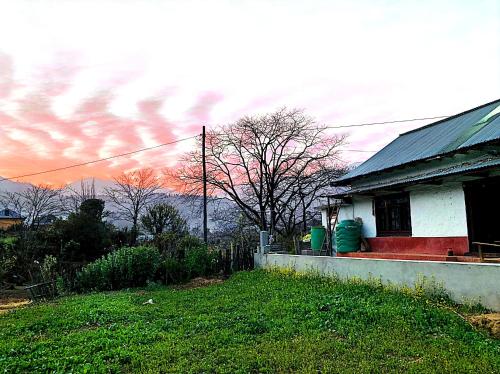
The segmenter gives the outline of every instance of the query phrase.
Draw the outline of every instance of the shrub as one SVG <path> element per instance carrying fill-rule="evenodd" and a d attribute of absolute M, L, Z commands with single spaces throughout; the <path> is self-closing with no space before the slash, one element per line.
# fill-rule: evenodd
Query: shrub
<path fill-rule="evenodd" d="M 192 236 L 188 234 L 179 236 L 179 234 L 172 232 L 165 232 L 161 234 L 156 236 L 155 240 L 155 244 L 160 251 L 163 256 L 166 257 L 181 259 L 185 257 L 185 253 L 190 249 L 199 247 L 203 245 L 203 243 L 198 237 Z"/>
<path fill-rule="evenodd" d="M 186 269 L 190 277 L 190 278 L 198 276 L 205 276 L 213 274 L 216 270 L 217 260 L 217 253 L 209 250 L 204 246 L 201 246 L 187 250 L 185 259 Z"/>
<path fill-rule="evenodd" d="M 141 246 L 139 247 L 125 247 L 112 252 L 85 266 L 76 276 L 75 287 L 76 291 L 107 290 L 115 290 L 125 288 L 142 286 L 146 285 L 148 281 L 153 281 L 160 264 L 160 253 L 155 247 Z"/>
<path fill-rule="evenodd" d="M 5 281 L 12 276 L 12 272 L 15 267 L 17 259 L 15 255 L 15 245 L 17 238 L 15 237 L 8 237 L 4 238 L 0 238 L 0 285 Z"/>
<path fill-rule="evenodd" d="M 181 237 L 178 243 L 178 245 L 182 250 L 187 251 L 191 250 L 192 249 L 196 249 L 204 246 L 203 241 L 199 238 L 195 236 L 190 235 L 186 235 L 182 237 Z"/>
<path fill-rule="evenodd" d="M 42 278 L 45 282 L 51 281 L 56 279 L 57 275 L 57 261 L 56 257 L 55 257 L 51 255 L 46 255 L 40 267 Z"/>
<path fill-rule="evenodd" d="M 188 274 L 184 261 L 180 260 L 176 258 L 166 258 L 162 263 L 164 274 L 165 284 L 175 284 L 180 283 L 187 280 Z"/>

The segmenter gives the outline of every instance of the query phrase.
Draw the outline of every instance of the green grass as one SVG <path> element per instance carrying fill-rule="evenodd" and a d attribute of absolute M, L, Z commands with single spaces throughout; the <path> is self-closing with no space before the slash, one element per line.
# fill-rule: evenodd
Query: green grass
<path fill-rule="evenodd" d="M 500 373 L 500 342 L 476 331 L 451 310 L 437 306 L 426 298 L 385 289 L 380 286 L 357 282 L 341 282 L 319 278 L 255 271 L 238 273 L 225 283 L 191 290 L 177 290 L 168 288 L 102 293 L 62 298 L 55 302 L 22 309 L 0 317 L 0 372 L 182 372 L 350 372 L 354 373 L 403 372 Z M 155 301 L 154 305 L 142 305 L 149 297 Z"/>

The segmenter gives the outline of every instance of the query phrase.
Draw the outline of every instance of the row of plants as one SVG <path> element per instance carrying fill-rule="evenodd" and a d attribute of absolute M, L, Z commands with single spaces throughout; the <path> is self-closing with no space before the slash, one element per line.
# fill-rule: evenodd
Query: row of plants
<path fill-rule="evenodd" d="M 0 288 L 32 284 L 52 280 L 53 276 L 47 275 L 46 268 L 64 278 L 66 283 L 73 283 L 76 274 L 84 265 L 105 257 L 114 258 L 124 251 L 119 248 L 137 245 L 137 232 L 127 228 L 119 229 L 103 219 L 106 215 L 104 201 L 92 198 L 82 202 L 77 211 L 64 218 L 59 218 L 46 225 L 39 225 L 35 228 L 24 224 L 14 226 L 5 231 L 0 230 Z M 160 203 L 147 208 L 141 219 L 141 227 L 150 237 L 155 238 L 148 243 L 156 248 L 163 258 L 174 257 L 182 260 L 185 248 L 194 248 L 200 245 L 199 240 L 190 234 L 186 223 L 175 207 L 164 203 Z M 103 259 L 97 263 L 105 263 Z"/>
<path fill-rule="evenodd" d="M 55 282 L 59 292 L 78 292 L 114 290 L 143 286 L 150 282 L 166 284 L 177 284 L 196 277 L 230 272 L 233 267 L 237 269 L 250 269 L 253 264 L 253 250 L 256 240 L 254 233 L 247 232 L 246 225 L 239 224 L 218 236 L 212 235 L 212 242 L 209 248 L 196 236 L 190 234 L 187 224 L 175 207 L 162 203 L 150 206 L 141 217 L 141 227 L 147 235 L 139 235 L 139 246 L 135 239 L 138 234 L 126 229 L 119 230 L 103 220 L 105 214 L 103 201 L 98 199 L 88 199 L 81 204 L 78 212 L 70 214 L 66 219 L 58 219 L 49 225 L 32 229 L 25 227 L 16 227 L 7 232 L 0 231 L 0 286 L 36 285 L 40 283 Z"/>
<path fill-rule="evenodd" d="M 161 253 L 157 247 L 151 245 L 147 246 L 124 247 L 112 252 L 85 266 L 77 274 L 73 284 L 72 289 L 77 292 L 104 291 L 144 286 L 152 282 L 168 284 L 180 283 L 199 276 L 209 276 L 219 273 L 222 269 L 223 265 L 218 252 L 210 249 L 203 245 L 186 248 L 182 251 L 183 256 L 172 256 L 167 253 Z"/>

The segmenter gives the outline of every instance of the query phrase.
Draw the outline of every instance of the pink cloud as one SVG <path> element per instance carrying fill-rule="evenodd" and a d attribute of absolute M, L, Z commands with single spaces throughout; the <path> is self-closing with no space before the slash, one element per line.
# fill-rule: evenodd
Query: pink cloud
<path fill-rule="evenodd" d="M 0 99 L 4 98 L 9 96 L 14 87 L 14 80 L 13 76 L 14 72 L 12 59 L 7 55 L 0 52 Z"/>
<path fill-rule="evenodd" d="M 165 98 L 149 98 L 141 100 L 137 104 L 139 115 L 136 119 L 120 117 L 110 111 L 110 106 L 114 96 L 110 93 L 117 87 L 110 87 L 83 100 L 71 116 L 63 118 L 56 115 L 52 109 L 53 100 L 71 88 L 72 81 L 80 69 L 75 65 L 64 66 L 58 63 L 51 69 L 45 65 L 42 69 L 40 83 L 20 99 L 12 96 L 14 86 L 12 62 L 6 55 L 0 61 L 4 73 L 0 88 L 6 93 L 5 99 L 12 104 L 16 104 L 18 109 L 11 115 L 0 107 L 0 132 L 2 147 L 0 154 L 0 176 L 9 177 L 57 168 L 123 153 L 150 146 L 175 140 L 172 130 L 174 126 L 159 114 Z M 153 167 L 162 168 L 171 157 L 166 154 L 171 150 L 166 147 L 149 151 L 145 158 L 141 154 L 97 163 L 92 165 L 28 178 L 22 181 L 43 182 L 59 184 L 86 177 L 109 178 L 123 170 L 144 167 Z M 203 116 L 203 109 L 201 104 L 194 115 Z M 119 80 L 114 84 L 122 85 L 125 81 Z"/>

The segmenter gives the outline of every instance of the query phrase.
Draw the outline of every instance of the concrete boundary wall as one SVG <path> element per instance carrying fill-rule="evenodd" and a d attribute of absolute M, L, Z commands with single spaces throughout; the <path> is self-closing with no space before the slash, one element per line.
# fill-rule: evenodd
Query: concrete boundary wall
<path fill-rule="evenodd" d="M 366 280 L 376 278 L 387 284 L 412 286 L 423 277 L 433 279 L 445 289 L 453 300 L 459 303 L 478 302 L 490 309 L 500 311 L 500 264 L 439 262 L 434 261 L 385 260 L 375 259 L 342 258 L 319 256 L 305 256 L 278 254 L 264 254 L 256 253 L 255 258 L 255 268 L 270 269 L 274 268 L 293 269 L 299 272 L 313 271 L 325 275 L 336 275 L 343 279 L 357 277 Z"/>

